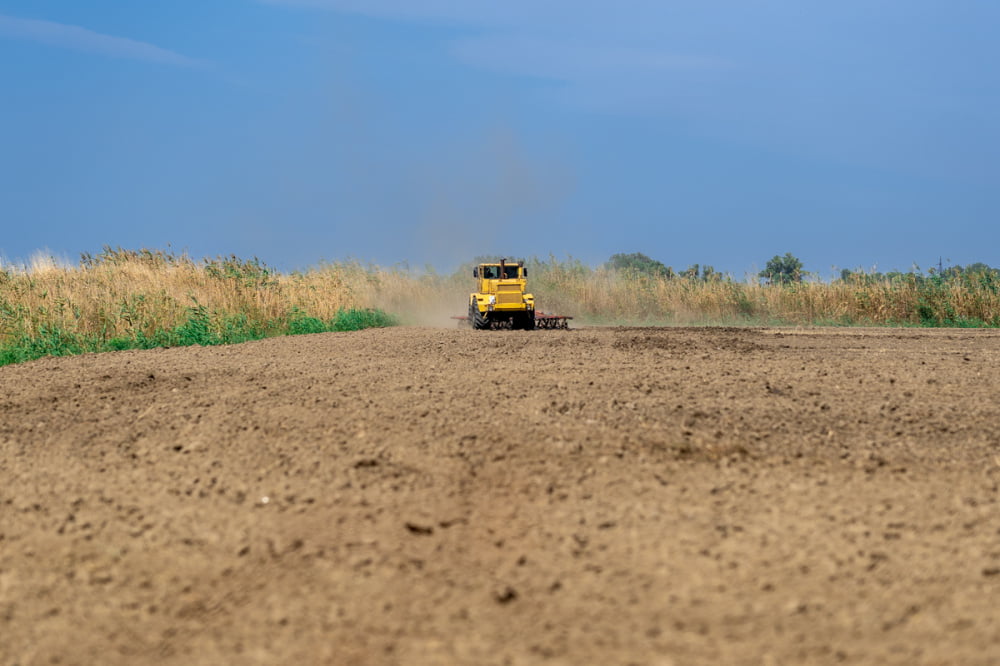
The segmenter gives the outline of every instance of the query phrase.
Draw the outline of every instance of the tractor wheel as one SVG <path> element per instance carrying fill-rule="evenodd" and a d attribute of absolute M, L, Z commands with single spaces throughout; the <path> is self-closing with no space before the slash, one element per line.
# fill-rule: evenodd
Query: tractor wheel
<path fill-rule="evenodd" d="M 483 330 L 488 328 L 489 324 L 484 315 L 479 310 L 475 304 L 470 304 L 469 318 L 473 328 L 476 330 Z"/>

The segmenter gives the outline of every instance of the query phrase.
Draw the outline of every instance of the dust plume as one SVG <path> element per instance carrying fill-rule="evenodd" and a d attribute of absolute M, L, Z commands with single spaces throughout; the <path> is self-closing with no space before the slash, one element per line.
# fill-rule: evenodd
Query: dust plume
<path fill-rule="evenodd" d="M 525 256 L 540 252 L 538 245 L 550 234 L 552 225 L 547 221 L 572 189 L 573 177 L 565 161 L 553 155 L 546 155 L 528 147 L 514 131 L 508 128 L 495 128 L 478 137 L 444 150 L 417 166 L 419 189 L 423 194 L 412 244 L 418 255 L 450 268 L 471 261 L 474 257 L 510 251 Z"/>

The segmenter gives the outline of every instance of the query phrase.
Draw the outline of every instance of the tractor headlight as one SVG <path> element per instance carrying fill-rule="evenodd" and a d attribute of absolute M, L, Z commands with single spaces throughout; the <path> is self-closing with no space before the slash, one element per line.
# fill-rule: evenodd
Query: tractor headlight
<path fill-rule="evenodd" d="M 491 305 L 495 305 L 496 301 L 496 296 L 494 295 L 490 295 L 489 298 L 489 304 Z"/>

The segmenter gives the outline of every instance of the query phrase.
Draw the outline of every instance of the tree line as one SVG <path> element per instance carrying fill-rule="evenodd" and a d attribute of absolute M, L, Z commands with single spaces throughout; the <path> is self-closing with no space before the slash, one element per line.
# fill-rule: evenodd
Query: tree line
<path fill-rule="evenodd" d="M 866 284 L 900 281 L 917 282 L 987 281 L 991 283 L 1000 283 L 1000 270 L 981 262 L 964 265 L 930 267 L 925 273 L 916 266 L 909 272 L 892 271 L 883 273 L 872 271 L 842 269 L 837 281 Z M 705 281 L 716 281 L 731 280 L 731 276 L 719 272 L 709 265 L 693 264 L 683 270 L 677 270 L 640 252 L 613 254 L 604 266 L 609 269 L 649 277 L 671 279 L 685 279 Z M 776 255 L 767 261 L 765 267 L 756 275 L 763 284 L 786 285 L 801 282 L 811 274 L 806 272 L 802 261 L 789 252 L 782 255 Z"/>

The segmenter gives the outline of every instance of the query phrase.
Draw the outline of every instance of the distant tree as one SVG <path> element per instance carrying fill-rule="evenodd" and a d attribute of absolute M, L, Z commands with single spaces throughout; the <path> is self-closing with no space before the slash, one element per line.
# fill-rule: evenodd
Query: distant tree
<path fill-rule="evenodd" d="M 761 279 L 767 280 L 769 284 L 788 284 L 801 281 L 803 277 L 803 263 L 789 252 L 783 256 L 775 255 L 767 264 L 764 270 L 760 271 L 758 275 Z"/>
<path fill-rule="evenodd" d="M 725 275 L 717 271 L 710 265 L 692 264 L 679 275 L 686 279 L 706 282 L 713 281 L 721 281 L 727 278 Z"/>
<path fill-rule="evenodd" d="M 840 281 L 856 285 L 869 285 L 885 281 L 893 276 L 874 271 L 867 272 L 862 269 L 854 270 L 844 268 L 840 271 Z"/>
<path fill-rule="evenodd" d="M 981 262 L 976 262 L 966 266 L 963 271 L 967 274 L 988 274 L 995 275 L 1000 272 L 997 268 L 993 268 L 986 264 Z"/>
<path fill-rule="evenodd" d="M 649 257 L 642 253 L 635 253 L 627 254 L 619 253 L 611 256 L 607 263 L 608 268 L 618 271 L 627 271 L 654 277 L 674 277 L 673 269 L 656 260 Z"/>

